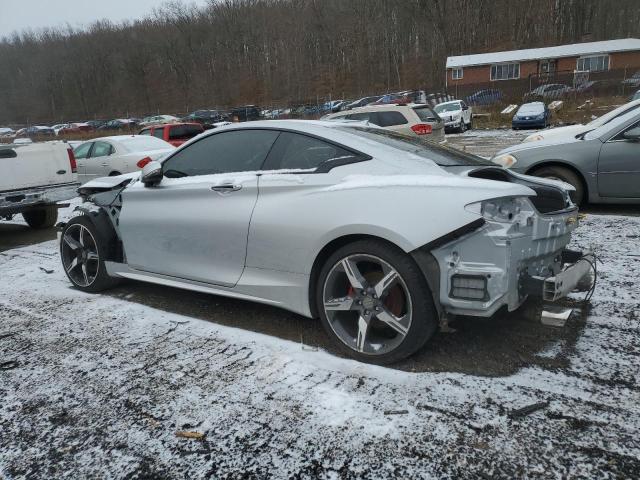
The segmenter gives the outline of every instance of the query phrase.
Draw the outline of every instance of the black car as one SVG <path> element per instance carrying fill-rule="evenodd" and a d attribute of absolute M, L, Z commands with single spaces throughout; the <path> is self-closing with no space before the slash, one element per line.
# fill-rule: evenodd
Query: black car
<path fill-rule="evenodd" d="M 184 122 L 194 122 L 202 124 L 206 128 L 211 128 L 214 124 L 218 122 L 225 121 L 226 117 L 218 110 L 197 110 L 180 119 Z"/>
<path fill-rule="evenodd" d="M 86 123 L 92 127 L 94 129 L 98 129 L 107 123 L 107 121 L 105 120 L 89 120 L 84 123 Z M 81 122 L 75 122 L 78 123 L 83 123 Z"/>
<path fill-rule="evenodd" d="M 245 105 L 247 106 L 238 107 L 231 109 L 230 116 L 232 121 L 236 121 L 236 119 L 240 122 L 258 120 L 261 118 L 260 111 L 261 111 L 260 107 L 253 105 Z"/>
<path fill-rule="evenodd" d="M 130 130 L 136 127 L 137 122 L 129 119 L 115 119 L 107 122 L 96 129 L 99 130 Z"/>

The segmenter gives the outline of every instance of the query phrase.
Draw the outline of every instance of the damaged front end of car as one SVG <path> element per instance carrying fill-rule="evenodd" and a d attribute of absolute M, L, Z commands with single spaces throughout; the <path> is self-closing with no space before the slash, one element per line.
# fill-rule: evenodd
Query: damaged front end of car
<path fill-rule="evenodd" d="M 513 196 L 490 199 L 468 204 L 464 209 L 478 215 L 478 220 L 457 235 L 426 247 L 437 264 L 438 303 L 442 314 L 465 315 L 489 317 L 505 306 L 508 311 L 516 310 L 529 296 L 535 296 L 546 302 L 554 302 L 573 292 L 596 264 L 592 254 L 566 250 L 572 231 L 578 226 L 578 208 L 570 201 L 569 190 L 553 184 L 536 182 L 525 176 L 521 178 L 492 169 L 483 169 L 478 172 L 467 172 L 469 176 L 520 183 L 529 187 L 535 192 L 535 196 Z M 430 283 L 436 282 L 432 268 Z"/>

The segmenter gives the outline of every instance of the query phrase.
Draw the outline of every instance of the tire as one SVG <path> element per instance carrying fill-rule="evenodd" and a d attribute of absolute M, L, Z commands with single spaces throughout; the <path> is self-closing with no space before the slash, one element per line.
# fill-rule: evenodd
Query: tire
<path fill-rule="evenodd" d="M 57 206 L 47 206 L 22 213 L 23 218 L 30 227 L 36 229 L 44 229 L 53 227 L 57 221 L 58 215 L 58 210 Z"/>
<path fill-rule="evenodd" d="M 60 252 L 63 267 L 67 276 L 74 286 L 80 290 L 87 292 L 99 292 L 111 288 L 119 283 L 119 279 L 111 277 L 107 274 L 104 262 L 106 253 L 110 248 L 108 235 L 96 227 L 93 221 L 87 215 L 82 215 L 73 218 L 65 225 L 61 233 Z M 82 239 L 75 233 L 84 229 Z"/>
<path fill-rule="evenodd" d="M 581 178 L 574 172 L 568 168 L 556 166 L 547 166 L 534 170 L 531 174 L 538 177 L 561 180 L 572 185 L 576 189 L 571 195 L 572 200 L 576 205 L 581 206 L 585 200 L 585 189 Z"/>
<path fill-rule="evenodd" d="M 421 271 L 412 258 L 401 250 L 385 241 L 372 239 L 357 241 L 340 248 L 330 256 L 322 267 L 315 290 L 315 301 L 323 326 L 340 350 L 347 355 L 360 361 L 377 364 L 390 364 L 406 358 L 422 348 L 437 330 L 439 323 L 431 292 Z M 356 288 L 346 269 L 351 271 L 352 277 L 361 278 L 364 288 Z M 384 282 L 392 272 L 398 276 L 388 283 Z M 386 264 L 387 270 L 383 268 L 379 272 L 375 267 L 377 261 L 380 267 Z M 384 287 L 377 290 L 384 283 Z"/>
<path fill-rule="evenodd" d="M 459 133 L 464 133 L 466 129 L 466 125 L 463 118 L 461 116 L 460 123 L 460 124 L 458 128 Z"/>

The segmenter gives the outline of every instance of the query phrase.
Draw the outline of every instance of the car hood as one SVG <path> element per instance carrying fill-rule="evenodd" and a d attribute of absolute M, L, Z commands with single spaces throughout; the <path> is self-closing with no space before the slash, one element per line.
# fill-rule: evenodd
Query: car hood
<path fill-rule="evenodd" d="M 458 109 L 458 110 L 449 111 L 438 113 L 439 116 L 444 118 L 444 117 L 461 115 L 462 111 L 463 110 Z"/>
<path fill-rule="evenodd" d="M 492 158 L 505 154 L 517 154 L 517 152 L 533 150 L 539 148 L 547 147 L 553 145 L 562 145 L 582 142 L 583 140 L 578 139 L 573 135 L 564 136 L 563 134 L 558 136 L 554 136 L 550 138 L 545 138 L 541 140 L 522 143 L 508 147 L 496 153 Z"/>
<path fill-rule="evenodd" d="M 523 141 L 524 144 L 530 141 L 540 141 L 544 140 L 546 141 L 554 139 L 565 138 L 572 137 L 589 129 L 590 128 L 582 124 L 577 124 L 575 125 L 571 125 L 549 129 L 527 136 Z"/>

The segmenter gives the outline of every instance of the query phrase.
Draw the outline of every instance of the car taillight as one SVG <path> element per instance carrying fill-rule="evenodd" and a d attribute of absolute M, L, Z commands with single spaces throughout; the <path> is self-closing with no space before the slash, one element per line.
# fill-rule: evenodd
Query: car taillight
<path fill-rule="evenodd" d="M 73 173 L 77 173 L 77 165 L 75 156 L 73 150 L 70 148 L 68 148 L 67 151 L 70 165 L 72 174 Z"/>
<path fill-rule="evenodd" d="M 146 157 L 137 162 L 137 164 L 138 168 L 142 169 L 143 167 L 152 161 L 153 160 L 149 157 Z"/>
<path fill-rule="evenodd" d="M 432 132 L 432 126 L 428 124 L 417 124 L 411 127 L 411 129 L 418 135 L 422 135 L 431 134 Z"/>

